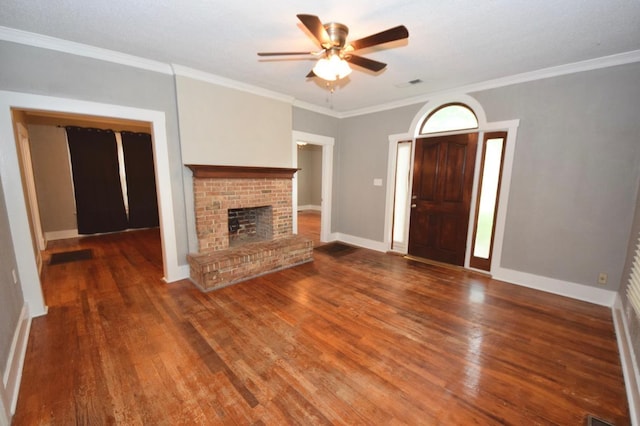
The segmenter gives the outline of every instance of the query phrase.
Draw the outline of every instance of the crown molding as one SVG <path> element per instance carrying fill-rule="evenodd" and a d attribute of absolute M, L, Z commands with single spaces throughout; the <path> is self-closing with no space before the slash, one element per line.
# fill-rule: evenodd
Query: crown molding
<path fill-rule="evenodd" d="M 542 69 L 487 81 L 470 85 L 463 88 L 466 92 L 473 92 L 501 87 L 559 76 L 598 69 L 627 64 L 631 63 L 640 62 L 640 50 L 636 50 L 607 56 Z"/>
<path fill-rule="evenodd" d="M 324 107 L 297 100 L 294 97 L 205 72 L 174 64 L 168 64 L 110 50 L 16 29 L 0 26 L 0 40 L 12 42 L 106 61 L 170 75 L 179 75 L 285 102 L 300 108 L 337 118 L 347 118 L 374 113 L 426 102 L 435 97 L 470 93 L 580 72 L 633 63 L 640 62 L 640 50 L 636 50 L 562 65 L 471 84 L 447 90 L 427 93 L 417 96 L 369 107 L 340 112 Z"/>
<path fill-rule="evenodd" d="M 633 63 L 640 62 L 640 50 L 636 50 L 602 57 L 538 70 L 470 84 L 452 89 L 428 93 L 418 96 L 365 108 L 343 112 L 340 118 L 347 118 L 389 110 L 418 103 L 424 103 L 435 97 L 465 94 L 543 79 L 592 70 Z"/>
<path fill-rule="evenodd" d="M 0 40 L 52 50 L 105 61 L 147 70 L 170 75 L 173 74 L 170 65 L 157 61 L 147 59 L 107 49 L 100 48 L 88 45 L 69 41 L 53 37 L 6 27 L 0 25 Z"/>
<path fill-rule="evenodd" d="M 190 78 L 233 89 L 284 102 L 291 104 L 293 104 L 295 98 L 291 96 L 272 91 L 256 86 L 251 85 L 202 71 L 183 66 L 182 65 L 172 64 L 171 66 L 175 75 Z"/>
<path fill-rule="evenodd" d="M 339 112 L 333 110 L 329 108 L 323 107 L 313 104 L 298 100 L 293 101 L 293 106 L 310 111 L 329 116 L 335 118 L 342 118 L 343 114 Z"/>

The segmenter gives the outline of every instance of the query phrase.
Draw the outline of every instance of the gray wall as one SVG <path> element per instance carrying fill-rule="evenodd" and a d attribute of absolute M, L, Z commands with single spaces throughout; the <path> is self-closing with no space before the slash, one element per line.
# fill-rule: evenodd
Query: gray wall
<path fill-rule="evenodd" d="M 34 179 L 42 228 L 44 232 L 72 230 L 77 229 L 74 197 L 65 130 L 56 126 L 34 125 L 28 125 Z"/>
<path fill-rule="evenodd" d="M 15 332 L 24 302 L 22 293 L 20 283 L 14 284 L 12 270 L 17 270 L 15 255 L 11 241 L 12 241 L 7 214 L 3 188 L 0 181 L 0 373 L 3 375 L 7 367 L 7 363 L 14 332 Z"/>
<path fill-rule="evenodd" d="M 161 111 L 165 112 L 168 144 L 178 259 L 186 265 L 187 243 L 187 227 L 184 196 L 183 171 L 180 148 L 174 76 L 144 70 L 108 62 L 8 42 L 0 41 L 0 55 L 2 62 L 0 69 L 0 89 L 5 90 L 97 102 Z"/>
<path fill-rule="evenodd" d="M 502 262 L 502 267 L 594 286 L 599 272 L 609 273 L 609 289 L 617 289 L 620 283 L 638 187 L 640 150 L 637 138 L 640 133 L 640 63 L 526 83 L 472 94 L 484 106 L 489 121 L 521 119 L 518 138 Z M 174 81 L 171 76 L 81 57 L 0 41 L 0 54 L 4 64 L 0 71 L 0 89 L 73 98 L 166 111 L 173 198 L 179 260 L 187 253 L 187 230 Z M 412 119 L 422 105 L 412 106 L 340 120 L 296 107 L 292 109 L 292 129 L 335 137 L 332 231 L 383 242 L 388 135 L 407 132 Z M 383 178 L 383 187 L 373 186 L 373 178 Z"/>
<path fill-rule="evenodd" d="M 621 279 L 640 177 L 640 64 L 636 63 L 531 82 L 472 94 L 483 105 L 489 122 L 520 118 L 501 263 L 503 267 L 567 281 L 596 286 L 599 272 L 607 273 L 610 281 L 603 288 L 617 291 Z"/>
<path fill-rule="evenodd" d="M 293 130 L 331 137 L 337 139 L 339 135 L 339 119 L 298 107 L 294 107 L 292 110 Z"/>
<path fill-rule="evenodd" d="M 298 155 L 298 169 L 300 169 L 297 173 L 298 195 L 298 206 L 305 206 L 309 205 L 316 206 L 321 206 L 322 196 L 321 192 L 322 184 L 322 147 L 315 145 L 307 145 L 303 146 L 299 146 L 297 151 Z"/>
<path fill-rule="evenodd" d="M 520 119 L 501 263 L 502 267 L 565 281 L 596 286 L 599 272 L 608 273 L 608 284 L 600 288 L 617 290 L 621 279 L 640 175 L 640 117 L 640 64 L 631 64 L 524 83 L 470 94 L 483 106 L 489 122 Z M 373 178 L 386 178 L 389 134 L 406 133 L 421 104 L 340 120 L 336 154 L 333 227 L 335 231 L 383 242 L 385 187 L 373 187 Z"/>
<path fill-rule="evenodd" d="M 343 119 L 340 121 L 339 138 L 336 151 L 334 166 L 337 170 L 337 179 L 334 184 L 336 214 L 331 219 L 335 231 L 376 241 L 383 241 L 385 207 L 387 166 L 389 141 L 388 136 L 392 134 L 404 133 L 408 131 L 412 120 L 422 106 L 420 104 L 372 114 Z M 373 178 L 383 178 L 383 187 L 373 186 Z"/>

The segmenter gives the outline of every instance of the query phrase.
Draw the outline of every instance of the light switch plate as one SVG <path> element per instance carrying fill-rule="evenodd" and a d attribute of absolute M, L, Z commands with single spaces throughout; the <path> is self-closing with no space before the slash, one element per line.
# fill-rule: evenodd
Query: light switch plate
<path fill-rule="evenodd" d="M 382 186 L 382 179 L 380 178 L 374 178 L 373 183 L 374 186 Z"/>

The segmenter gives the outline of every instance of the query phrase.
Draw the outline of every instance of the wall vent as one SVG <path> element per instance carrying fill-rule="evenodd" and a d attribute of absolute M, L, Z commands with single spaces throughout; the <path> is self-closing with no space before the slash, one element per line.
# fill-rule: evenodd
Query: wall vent
<path fill-rule="evenodd" d="M 627 295 L 630 302 L 638 318 L 640 319 L 640 236 L 638 242 L 636 249 L 629 278 L 629 282 L 627 288 Z"/>
<path fill-rule="evenodd" d="M 398 88 L 403 88 L 419 84 L 424 83 L 422 82 L 424 81 L 419 78 L 405 82 L 396 84 L 395 86 Z"/>
<path fill-rule="evenodd" d="M 593 416 L 594 415 L 588 415 L 587 418 L 587 426 L 614 426 L 613 424 L 607 421 L 598 418 Z"/>

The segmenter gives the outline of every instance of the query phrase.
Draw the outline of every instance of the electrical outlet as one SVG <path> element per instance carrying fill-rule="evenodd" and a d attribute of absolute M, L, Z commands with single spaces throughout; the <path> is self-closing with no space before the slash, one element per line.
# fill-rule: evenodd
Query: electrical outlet
<path fill-rule="evenodd" d="M 14 282 L 14 284 L 17 284 L 18 280 L 17 273 L 16 275 L 16 270 L 14 269 L 12 269 L 12 274 Z"/>
<path fill-rule="evenodd" d="M 608 276 L 606 273 L 600 273 L 598 276 L 598 284 L 602 285 L 606 285 L 607 284 Z"/>

